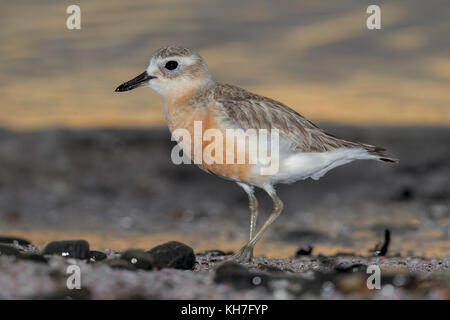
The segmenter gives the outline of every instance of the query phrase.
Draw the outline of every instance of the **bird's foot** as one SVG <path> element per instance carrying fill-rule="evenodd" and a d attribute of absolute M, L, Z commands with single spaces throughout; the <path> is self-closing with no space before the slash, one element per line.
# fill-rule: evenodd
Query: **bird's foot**
<path fill-rule="evenodd" d="M 233 261 L 239 263 L 247 263 L 252 261 L 253 257 L 253 246 L 249 246 L 247 245 L 243 247 L 237 252 L 237 253 L 231 256 L 228 260 L 229 261 Z"/>

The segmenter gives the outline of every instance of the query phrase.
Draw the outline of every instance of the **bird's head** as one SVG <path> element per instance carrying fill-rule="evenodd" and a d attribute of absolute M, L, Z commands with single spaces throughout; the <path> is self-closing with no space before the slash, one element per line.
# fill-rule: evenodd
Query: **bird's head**
<path fill-rule="evenodd" d="M 191 88 L 197 86 L 202 86 L 211 81 L 211 75 L 206 64 L 200 55 L 189 49 L 177 46 L 167 46 L 157 50 L 152 56 L 148 68 L 142 73 L 136 77 L 120 85 L 115 91 L 118 92 L 128 91 L 143 86 L 149 87 L 159 94 L 164 97 L 174 91 L 183 90 L 186 86 Z"/>

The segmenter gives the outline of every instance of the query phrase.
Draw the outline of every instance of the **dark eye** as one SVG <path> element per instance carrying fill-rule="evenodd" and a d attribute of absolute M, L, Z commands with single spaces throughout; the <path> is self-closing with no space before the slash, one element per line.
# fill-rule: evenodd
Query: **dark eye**
<path fill-rule="evenodd" d="M 169 70 L 173 70 L 177 68 L 178 64 L 176 61 L 168 61 L 165 66 L 165 68 Z"/>

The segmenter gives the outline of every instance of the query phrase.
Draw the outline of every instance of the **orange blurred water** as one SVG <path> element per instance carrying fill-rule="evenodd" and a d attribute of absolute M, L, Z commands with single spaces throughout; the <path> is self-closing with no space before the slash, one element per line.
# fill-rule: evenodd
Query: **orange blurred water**
<path fill-rule="evenodd" d="M 82 30 L 67 30 L 66 25 L 66 8 L 70 3 L 59 1 L 10 1 L 3 3 L 0 13 L 0 125 L 17 129 L 45 128 L 49 126 L 98 127 L 154 126 L 163 124 L 160 97 L 146 89 L 120 94 L 112 92 L 116 86 L 142 72 L 146 67 L 150 56 L 155 49 L 166 44 L 181 44 L 198 50 L 205 59 L 217 80 L 233 83 L 282 101 L 314 121 L 328 121 L 357 124 L 450 124 L 450 45 L 448 39 L 450 7 L 441 5 L 439 1 L 390 1 L 381 5 L 382 30 L 370 31 L 365 25 L 367 3 L 352 0 L 323 2 L 305 1 L 226 1 L 215 3 L 205 0 L 104 1 L 91 0 L 80 2 Z"/>

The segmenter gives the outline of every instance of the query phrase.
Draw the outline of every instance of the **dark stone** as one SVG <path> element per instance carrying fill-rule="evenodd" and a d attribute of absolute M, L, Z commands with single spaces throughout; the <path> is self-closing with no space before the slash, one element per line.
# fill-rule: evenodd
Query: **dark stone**
<path fill-rule="evenodd" d="M 17 237 L 14 237 L 0 236 L 0 243 L 13 244 L 17 244 L 23 246 L 30 245 L 31 243 L 31 242 L 25 239 Z"/>
<path fill-rule="evenodd" d="M 312 251 L 313 251 L 313 247 L 311 246 L 310 245 L 307 249 L 303 248 L 301 248 L 297 251 L 295 255 L 298 256 L 307 256 L 311 255 Z"/>
<path fill-rule="evenodd" d="M 0 255 L 16 256 L 20 255 L 20 251 L 17 249 L 13 247 L 6 245 L 0 245 Z"/>
<path fill-rule="evenodd" d="M 246 267 L 240 264 L 233 262 L 225 262 L 218 266 L 215 272 L 214 281 L 217 283 L 225 283 L 233 285 L 236 289 L 242 289 L 253 288 L 261 285 L 266 286 L 268 281 L 268 277 L 266 274 L 258 273 L 253 273 L 249 271 Z"/>
<path fill-rule="evenodd" d="M 188 270 L 193 269 L 196 261 L 194 252 L 192 248 L 182 243 L 174 241 L 172 241 L 155 247 L 148 251 L 148 252 L 152 257 L 154 261 L 154 266 L 157 268 L 170 268 L 183 269 Z"/>
<path fill-rule="evenodd" d="M 134 271 L 138 270 L 137 269 L 137 267 L 130 262 L 129 261 L 117 258 L 115 259 L 107 260 L 103 263 L 106 265 L 110 266 L 111 268 L 120 269 Z"/>
<path fill-rule="evenodd" d="M 131 249 L 126 251 L 121 255 L 121 259 L 129 262 L 137 268 L 146 270 L 150 270 L 154 268 L 153 267 L 154 261 L 152 255 L 148 253 L 143 250 L 133 249 Z"/>
<path fill-rule="evenodd" d="M 43 255 L 32 253 L 23 253 L 19 256 L 20 258 L 20 259 L 33 261 L 36 262 L 46 263 L 48 262 L 48 258 L 44 257 Z"/>
<path fill-rule="evenodd" d="M 60 255 L 64 257 L 71 258 L 80 259 L 84 260 L 89 258 L 89 243 L 84 240 L 68 240 L 64 241 L 57 241 L 51 242 L 43 249 L 43 254 L 49 254 Z"/>
<path fill-rule="evenodd" d="M 107 258 L 107 255 L 104 253 L 100 251 L 89 251 L 89 261 L 92 262 L 96 262 L 104 260 Z"/>

